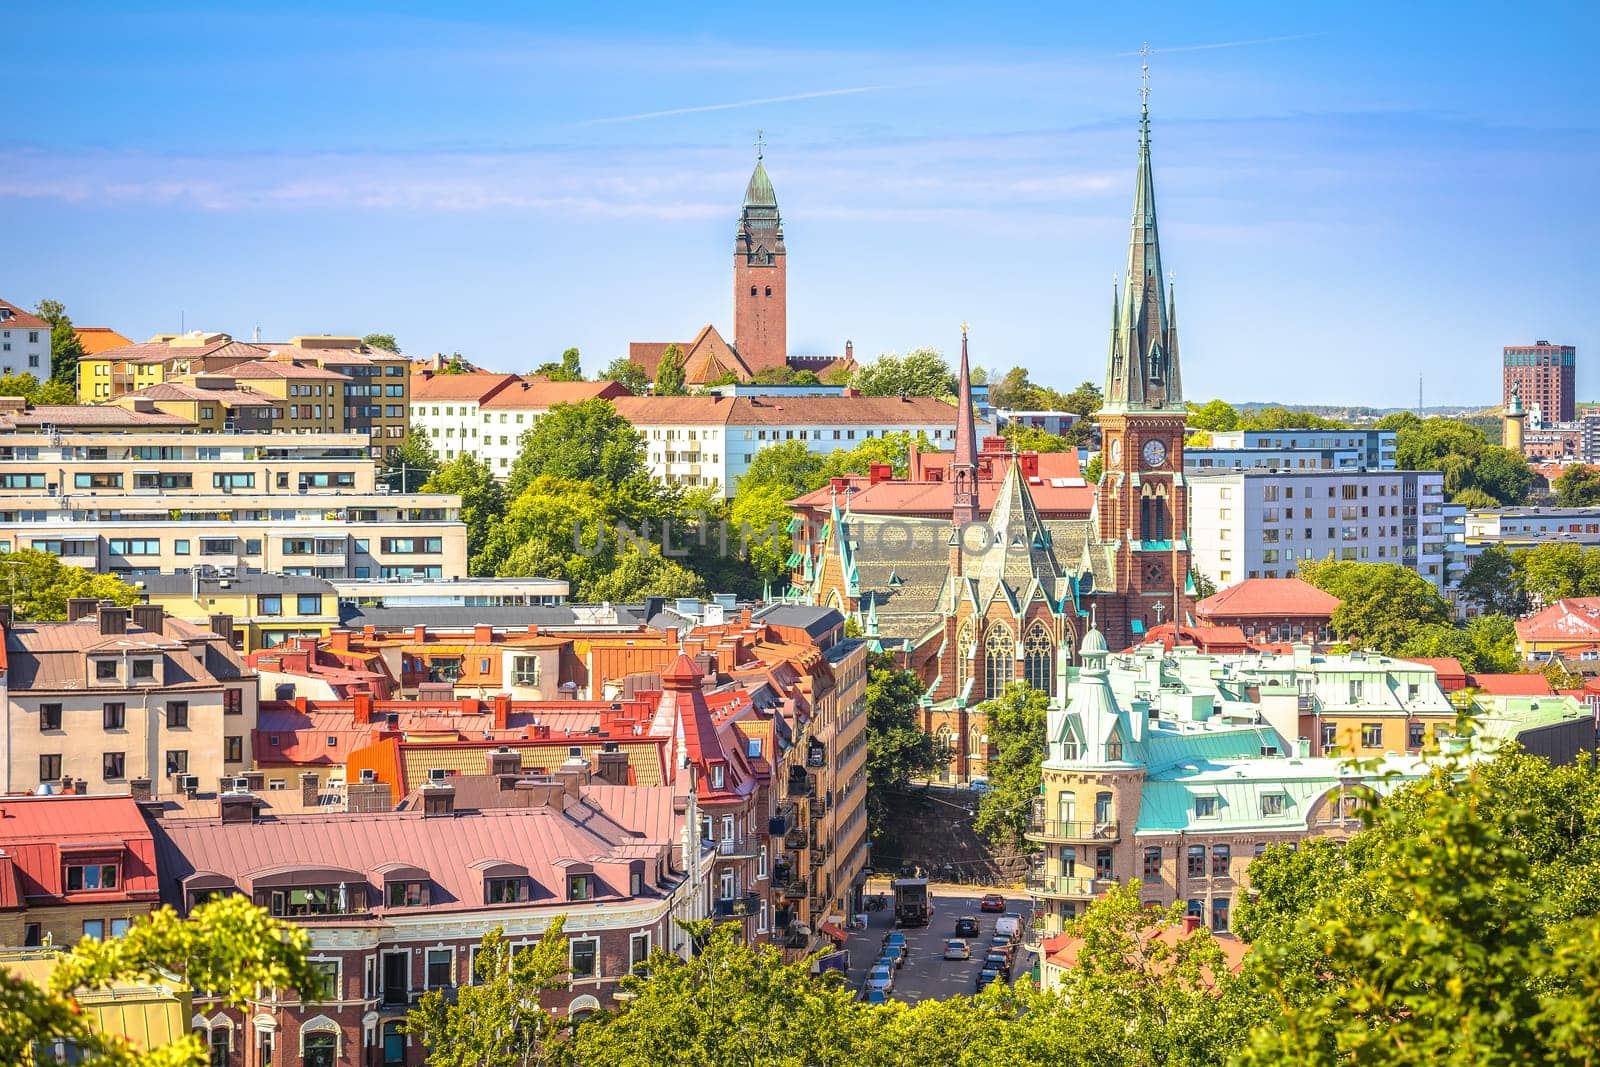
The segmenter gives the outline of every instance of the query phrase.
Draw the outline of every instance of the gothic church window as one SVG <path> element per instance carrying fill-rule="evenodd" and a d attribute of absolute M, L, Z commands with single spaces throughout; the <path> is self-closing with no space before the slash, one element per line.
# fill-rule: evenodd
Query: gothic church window
<path fill-rule="evenodd" d="M 1024 642 L 1024 680 L 1030 687 L 1041 692 L 1050 693 L 1053 679 L 1053 644 L 1047 629 L 1042 621 L 1036 620 L 1030 627 Z"/>
<path fill-rule="evenodd" d="M 985 696 L 992 697 L 1000 695 L 1014 680 L 1015 638 L 1007 627 L 997 624 L 990 628 L 985 639 Z"/>
<path fill-rule="evenodd" d="M 973 662 L 975 650 L 975 642 L 973 622 L 969 619 L 962 624 L 958 634 L 956 650 L 956 681 L 958 694 L 964 692 L 973 675 Z"/>

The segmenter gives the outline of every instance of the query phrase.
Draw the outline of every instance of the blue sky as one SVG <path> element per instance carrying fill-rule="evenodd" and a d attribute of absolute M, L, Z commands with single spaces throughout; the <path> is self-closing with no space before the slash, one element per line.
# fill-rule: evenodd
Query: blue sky
<path fill-rule="evenodd" d="M 731 237 L 759 126 L 789 241 L 790 351 L 875 353 L 931 344 L 952 352 L 968 319 L 977 363 L 1028 366 L 1037 380 L 1066 387 L 1102 375 L 1112 277 L 1124 264 L 1137 132 L 1140 43 L 1150 41 L 1154 157 L 1165 261 L 1176 276 L 1186 385 L 1192 397 L 1406 405 L 1424 374 L 1428 403 L 1497 401 L 1499 346 L 1541 338 L 1580 345 L 1579 393 L 1600 398 L 1596 196 L 1600 159 L 1590 55 L 1597 5 L 1546 3 L 1524 12 L 1487 4 L 1385 5 L 1189 4 L 1080 5 L 796 4 L 153 4 L 8 3 L 0 87 L 10 129 L 0 148 L 0 297 L 30 306 L 44 295 L 65 301 L 79 323 L 112 325 L 136 339 L 180 325 L 279 339 L 297 333 L 395 332 L 408 352 L 458 351 L 493 369 L 526 370 L 575 343 L 595 369 L 639 339 L 682 339 L 707 320 L 731 334 Z"/>

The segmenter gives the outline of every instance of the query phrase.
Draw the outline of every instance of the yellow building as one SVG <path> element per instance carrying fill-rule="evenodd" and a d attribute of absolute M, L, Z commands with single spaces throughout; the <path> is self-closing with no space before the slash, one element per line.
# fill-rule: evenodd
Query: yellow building
<path fill-rule="evenodd" d="M 137 1049 L 147 1051 L 177 1042 L 191 1032 L 192 990 L 176 976 L 163 973 L 136 980 L 118 981 L 102 988 L 76 990 L 75 998 L 92 1020 L 92 1028 L 99 1033 L 123 1037 Z M 46 987 L 63 954 L 51 948 L 0 951 L 0 968 L 36 986 Z M 58 1045 L 46 1050 L 39 1063 L 77 1063 L 74 1050 Z"/>
<path fill-rule="evenodd" d="M 283 416 L 284 405 L 271 395 L 257 392 L 249 386 L 239 386 L 232 377 L 207 374 L 154 384 L 114 398 L 108 404 L 135 410 L 157 410 L 189 421 L 196 432 L 247 432 L 259 430 L 269 431 L 277 427 Z"/>
<path fill-rule="evenodd" d="M 345 376 L 310 362 L 275 354 L 267 358 L 239 363 L 226 369 L 237 387 L 281 401 L 282 417 L 275 423 L 275 429 L 292 433 L 318 433 L 343 432 L 345 428 Z"/>
<path fill-rule="evenodd" d="M 142 342 L 86 355 L 80 359 L 77 384 L 79 402 L 85 404 L 99 403 L 184 375 L 223 370 L 238 363 L 264 358 L 268 353 L 266 349 L 235 340 L 226 334 L 193 331 L 179 335 L 162 334 Z"/>
<path fill-rule="evenodd" d="M 318 577 L 275 574 L 248 573 L 230 577 L 205 576 L 194 573 L 150 575 L 138 579 L 145 602 L 162 606 L 170 616 L 206 627 L 215 616 L 229 616 L 232 646 L 246 654 L 262 649 L 275 647 L 296 637 L 324 637 L 339 624 L 338 597 L 331 583 Z"/>

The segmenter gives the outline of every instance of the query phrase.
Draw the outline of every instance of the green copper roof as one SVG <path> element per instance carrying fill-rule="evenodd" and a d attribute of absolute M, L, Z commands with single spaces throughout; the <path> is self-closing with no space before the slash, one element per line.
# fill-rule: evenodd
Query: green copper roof
<path fill-rule="evenodd" d="M 743 203 L 745 207 L 777 207 L 775 192 L 762 162 L 759 158 L 757 164 L 748 184 Z"/>

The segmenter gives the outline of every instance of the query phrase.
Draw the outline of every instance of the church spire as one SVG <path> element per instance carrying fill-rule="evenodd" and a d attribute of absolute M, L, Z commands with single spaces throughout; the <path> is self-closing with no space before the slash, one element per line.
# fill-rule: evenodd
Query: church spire
<path fill-rule="evenodd" d="M 977 487 L 977 446 L 968 354 L 968 325 L 962 323 L 962 342 L 957 393 L 957 410 L 954 451 L 950 468 L 954 489 L 952 519 L 958 525 L 974 522 L 977 517 L 978 496 Z"/>
<path fill-rule="evenodd" d="M 1151 158 L 1148 101 L 1148 66 L 1146 62 L 1142 88 L 1139 151 L 1127 266 L 1120 308 L 1114 304 L 1114 323 L 1108 365 L 1105 411 L 1157 410 L 1183 407 L 1177 359 L 1177 339 L 1169 305 L 1165 296 Z"/>
<path fill-rule="evenodd" d="M 955 483 L 954 509 L 950 517 L 958 525 L 978 521 L 978 433 L 973 421 L 973 375 L 966 359 L 966 323 L 962 323 L 962 371 L 955 387 L 955 453 L 950 460 L 950 481 Z"/>

